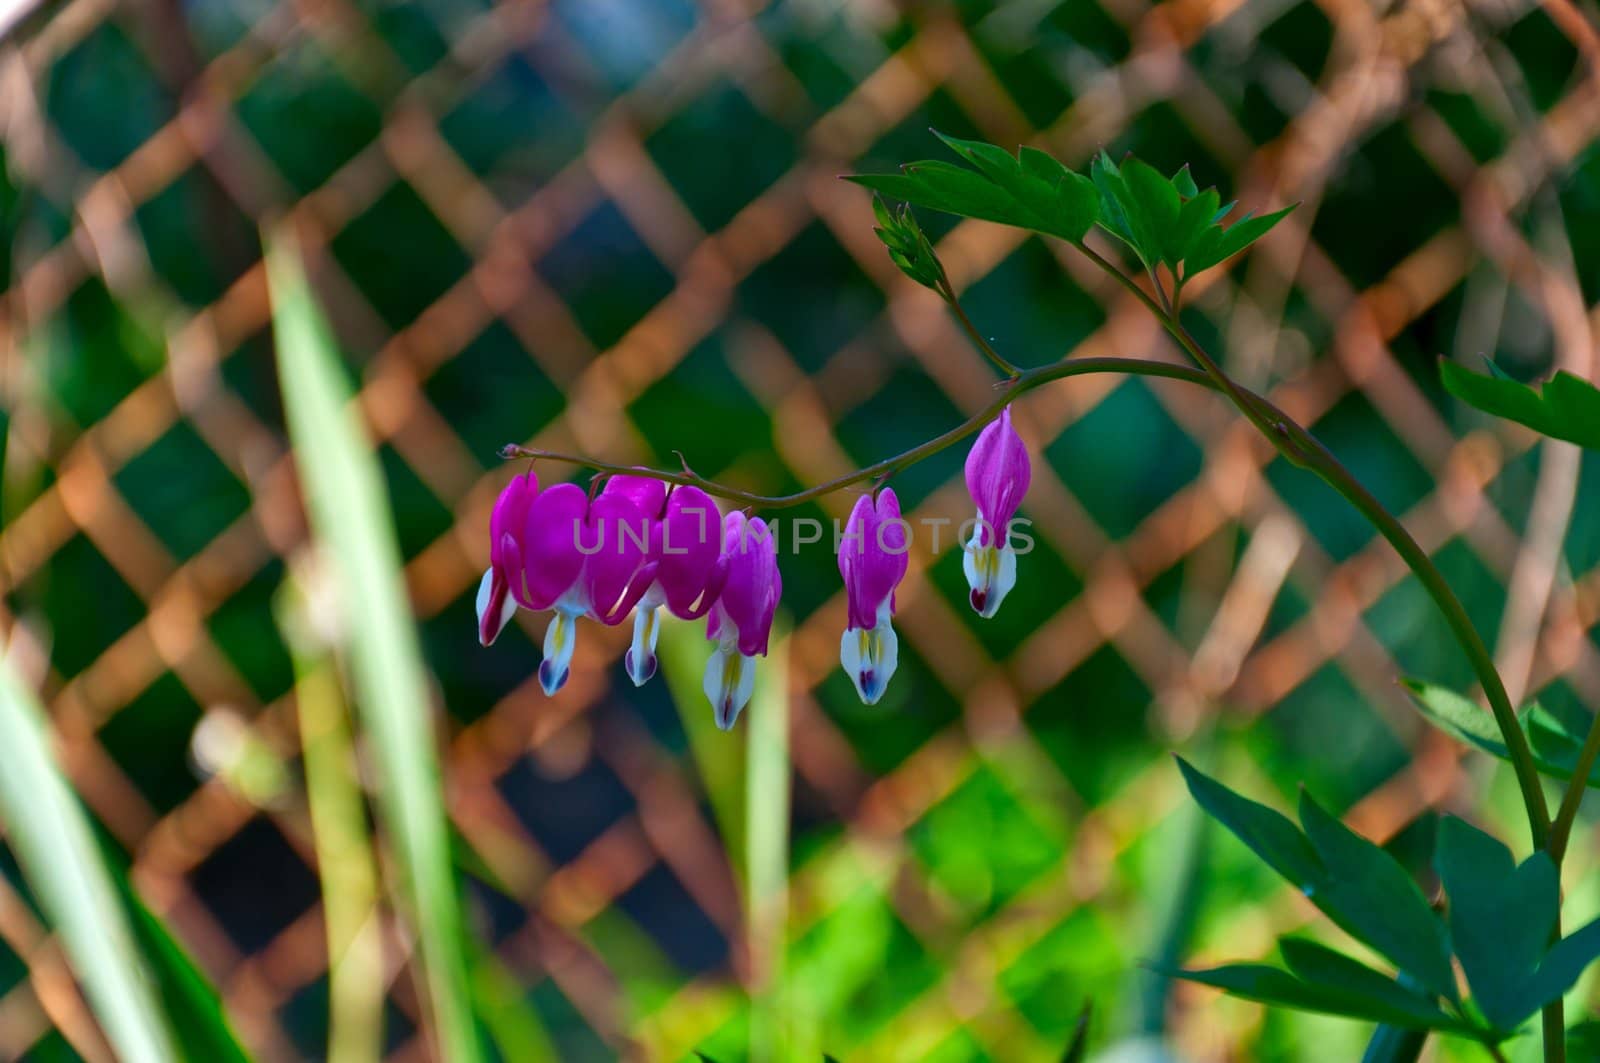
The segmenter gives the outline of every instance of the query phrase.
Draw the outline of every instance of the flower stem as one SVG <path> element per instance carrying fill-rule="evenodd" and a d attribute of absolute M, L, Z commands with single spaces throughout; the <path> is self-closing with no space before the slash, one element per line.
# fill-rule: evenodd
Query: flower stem
<path fill-rule="evenodd" d="M 1453 591 L 1432 561 L 1400 521 L 1385 508 L 1313 434 L 1287 417 L 1271 418 L 1251 394 L 1234 382 L 1183 326 L 1175 312 L 1169 312 L 1123 272 L 1088 246 L 1078 243 L 1079 250 L 1135 295 L 1215 384 L 1289 461 L 1315 472 L 1343 496 L 1388 540 L 1439 607 L 1479 680 L 1506 745 L 1524 803 L 1534 847 L 1544 849 L 1551 835 L 1551 823 L 1537 766 L 1493 658 Z"/>
<path fill-rule="evenodd" d="M 1023 370 L 1001 355 L 981 334 L 963 308 L 953 288 L 946 278 L 937 290 L 957 318 L 964 330 L 981 352 L 1000 370 L 1013 380 L 1022 375 Z"/>

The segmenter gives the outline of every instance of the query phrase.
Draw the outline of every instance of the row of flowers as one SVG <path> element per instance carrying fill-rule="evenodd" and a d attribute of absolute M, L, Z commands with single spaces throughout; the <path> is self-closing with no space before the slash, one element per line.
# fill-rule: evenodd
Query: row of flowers
<path fill-rule="evenodd" d="M 532 469 L 512 479 L 498 497 L 490 520 L 490 562 L 477 595 L 479 640 L 490 646 L 519 609 L 551 612 L 538 677 L 546 694 L 554 694 L 567 682 L 581 616 L 613 626 L 633 617 L 633 635 L 624 668 L 636 686 L 646 683 L 656 671 L 656 646 L 662 609 L 683 620 L 706 619 L 708 639 L 716 643 L 703 682 L 720 728 L 729 730 L 752 695 L 756 657 L 765 655 L 782 588 L 774 536 L 763 520 L 738 510 L 722 516 L 711 497 L 695 486 L 669 486 L 648 476 L 612 475 L 594 494 L 568 482 L 543 488 Z M 864 704 L 876 704 L 897 667 L 898 640 L 892 626 L 896 589 L 907 571 L 907 531 L 894 490 L 886 487 L 857 499 L 840 542 L 838 561 L 848 601 L 847 625 L 841 640 L 840 659 Z M 1016 580 L 1016 554 L 1005 534 L 1030 483 L 1029 453 L 1013 428 L 1008 407 L 979 434 L 965 462 L 965 478 L 977 509 L 975 530 L 962 549 L 972 608 L 991 618 Z"/>

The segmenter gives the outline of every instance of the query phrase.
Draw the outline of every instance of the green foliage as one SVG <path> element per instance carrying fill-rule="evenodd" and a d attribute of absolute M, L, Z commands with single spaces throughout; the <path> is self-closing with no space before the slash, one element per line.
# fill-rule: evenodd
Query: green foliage
<path fill-rule="evenodd" d="M 1061 1063 L 1082 1063 L 1087 1059 L 1089 1030 L 1093 1007 L 1093 1001 L 1086 1001 L 1081 1010 L 1075 1024 L 1072 1037 L 1063 1055 Z"/>
<path fill-rule="evenodd" d="M 1091 165 L 1091 176 L 1100 196 L 1100 225 L 1132 249 L 1148 270 L 1165 263 L 1180 285 L 1192 276 L 1235 255 L 1266 234 L 1294 208 L 1290 207 L 1259 217 L 1247 213 L 1227 228 L 1221 224 L 1235 204 L 1222 205 L 1216 189 L 1199 190 L 1186 166 L 1169 178 L 1132 155 L 1119 166 L 1103 152 Z"/>
<path fill-rule="evenodd" d="M 876 195 L 873 200 L 874 212 L 879 224 L 873 231 L 885 245 L 892 260 L 900 270 L 917 283 L 939 292 L 946 282 L 945 273 L 928 238 L 918 224 L 908 205 L 902 205 L 898 212 L 891 211 Z"/>
<path fill-rule="evenodd" d="M 1503 844 L 1459 820 L 1448 817 L 1441 826 L 1435 863 L 1450 902 L 1448 928 L 1425 902 L 1413 881 L 1387 852 L 1351 831 L 1302 793 L 1302 834 L 1284 817 L 1227 789 L 1180 759 L 1178 763 L 1196 800 L 1346 931 L 1395 963 L 1402 971 L 1395 979 L 1317 943 L 1285 937 L 1279 944 L 1288 971 L 1256 963 L 1174 972 L 1176 976 L 1218 987 L 1234 995 L 1292 1008 L 1363 1018 L 1399 1030 L 1441 1030 L 1492 1042 L 1502 1041 L 1539 1010 L 1565 993 L 1600 954 L 1600 919 L 1548 947 L 1559 909 L 1557 872 L 1549 856 L 1541 852 L 1517 866 Z M 1416 1040 L 1392 1034 L 1373 1039 L 1380 1059 L 1415 1058 Z M 1473 994 L 1464 1004 L 1455 983 L 1452 960 L 1459 962 Z"/>
<path fill-rule="evenodd" d="M 1571 442 L 1590 449 L 1600 450 L 1600 389 L 1580 378 L 1564 371 L 1558 372 L 1538 390 L 1510 378 L 1491 361 L 1487 362 L 1489 374 L 1477 374 L 1449 360 L 1441 363 L 1442 382 L 1451 394 L 1482 411 L 1520 423 L 1546 436 Z"/>
<path fill-rule="evenodd" d="M 403 896 L 419 933 L 421 962 L 440 1056 L 455 1063 L 478 1060 L 481 1052 L 468 1001 L 464 936 L 433 737 L 427 679 L 403 581 L 401 562 L 379 464 L 351 396 L 335 341 L 311 293 L 291 237 L 270 239 L 266 256 L 280 384 L 285 414 L 314 537 L 328 556 L 339 593 L 349 669 L 364 732 L 372 744 L 382 826 L 399 851 Z"/>
<path fill-rule="evenodd" d="M 1537 969 L 1559 911 L 1557 871 L 1547 854 L 1538 851 L 1518 867 L 1505 845 L 1456 817 L 1446 817 L 1440 824 L 1435 865 L 1450 899 L 1449 924 L 1454 948 L 1480 1011 L 1496 1029 L 1512 1030 L 1538 1008 L 1524 1006 L 1525 993 Z"/>
<path fill-rule="evenodd" d="M 1222 223 L 1235 204 L 1223 205 L 1216 189 L 1199 190 L 1186 166 L 1169 178 L 1131 155 L 1119 167 L 1104 152 L 1093 161 L 1090 178 L 1075 172 L 1040 150 L 1023 146 L 1015 156 L 989 143 L 959 139 L 934 132 L 973 168 L 967 168 L 932 159 L 905 165 L 903 174 L 851 175 L 849 179 L 887 196 L 956 215 L 1000 222 L 1080 244 L 1095 223 L 1129 246 L 1149 271 L 1164 263 L 1171 270 L 1178 287 L 1195 274 L 1237 254 L 1271 230 L 1293 207 L 1257 217 L 1248 212 L 1226 228 Z M 925 239 L 904 211 L 898 217 L 875 205 L 880 226 L 877 231 L 898 266 L 920 284 L 935 288 L 943 275 Z"/>
<path fill-rule="evenodd" d="M 971 169 L 933 159 L 907 164 L 901 174 L 853 175 L 848 179 L 890 197 L 948 213 L 1011 225 L 1078 243 L 1097 220 L 1096 195 L 1092 183 L 1040 150 L 1023 146 L 1016 157 L 990 144 L 935 134 L 975 168 Z"/>
<path fill-rule="evenodd" d="M 138 949 L 109 867 L 98 847 L 88 817 L 57 766 L 45 728 L 43 711 L 32 693 L 16 678 L 4 656 L 0 656 L 0 747 L 6 751 L 5 771 L 0 771 L 0 823 L 43 912 L 60 936 L 68 959 L 117 1057 L 132 1063 L 163 1063 L 176 1058 L 166 1018 L 156 999 L 149 970 Z"/>
<path fill-rule="evenodd" d="M 1403 683 L 1413 703 L 1430 723 L 1454 737 L 1502 760 L 1509 760 L 1509 754 L 1492 716 L 1487 711 L 1452 689 L 1408 678 Z M 1535 765 L 1541 773 L 1560 780 L 1571 779 L 1585 736 L 1559 717 L 1534 702 L 1520 712 L 1519 719 L 1533 752 Z M 1590 769 L 1586 781 L 1587 787 L 1600 788 L 1600 763 Z"/>

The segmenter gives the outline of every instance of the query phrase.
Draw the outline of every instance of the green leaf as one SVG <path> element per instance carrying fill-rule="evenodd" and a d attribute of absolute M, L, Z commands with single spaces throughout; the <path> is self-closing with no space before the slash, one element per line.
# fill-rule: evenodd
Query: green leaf
<path fill-rule="evenodd" d="M 1275 967 L 1262 964 L 1235 964 L 1204 970 L 1180 970 L 1168 972 L 1171 976 L 1220 988 L 1231 995 L 1291 1009 L 1343 1016 L 1410 1029 L 1443 1029 L 1469 1034 L 1472 1028 L 1440 1011 L 1435 1021 L 1426 1021 L 1409 1007 L 1396 1007 L 1382 1000 L 1352 994 L 1324 985 L 1307 982 Z"/>
<path fill-rule="evenodd" d="M 1247 215 L 1225 229 L 1215 224 L 1197 239 L 1185 262 L 1185 276 L 1187 277 L 1216 265 L 1239 253 L 1268 233 L 1276 224 L 1295 209 L 1295 204 L 1266 215 L 1258 216 Z"/>
<path fill-rule="evenodd" d="M 890 197 L 948 213 L 1007 224 L 1078 243 L 1096 220 L 1096 197 L 1092 184 L 1043 152 L 1029 148 L 1014 156 L 994 145 L 935 134 L 976 170 L 936 161 L 910 163 L 901 174 L 852 175 L 848 179 Z"/>
<path fill-rule="evenodd" d="M 1074 1025 L 1073 1035 L 1061 1059 L 1061 1063 L 1083 1063 L 1087 1059 L 1088 1045 L 1088 1037 L 1093 1005 L 1092 1001 L 1086 1001 L 1082 1008 Z"/>
<path fill-rule="evenodd" d="M 1406 678 L 1402 683 L 1424 718 L 1447 733 L 1500 759 L 1509 761 L 1509 754 L 1491 713 L 1447 687 Z M 1528 738 L 1536 766 L 1541 773 L 1560 780 L 1570 779 L 1586 736 L 1574 730 L 1564 721 L 1535 703 L 1524 708 L 1519 715 L 1519 722 Z M 1600 788 L 1600 763 L 1591 768 L 1586 781 L 1587 787 Z"/>
<path fill-rule="evenodd" d="M 1571 442 L 1590 449 L 1600 450 L 1600 392 L 1592 384 L 1564 371 L 1558 372 L 1538 390 L 1510 379 L 1490 361 L 1491 375 L 1477 374 L 1449 360 L 1441 363 L 1442 383 L 1451 394 L 1482 411 L 1520 423 L 1546 436 Z"/>
<path fill-rule="evenodd" d="M 1533 977 L 1525 983 L 1520 1006 L 1529 1015 L 1562 996 L 1574 985 L 1583 973 L 1600 955 L 1600 918 L 1565 937 L 1550 949 Z"/>
<path fill-rule="evenodd" d="M 1306 983 L 1327 988 L 1352 997 L 1366 999 L 1414 1018 L 1416 1026 L 1441 1029 L 1458 1026 L 1460 1022 L 1441 1010 L 1432 998 L 1405 986 L 1396 980 L 1330 948 L 1302 938 L 1288 937 L 1279 940 L 1279 948 L 1290 971 Z"/>
<path fill-rule="evenodd" d="M 1559 909 L 1557 871 L 1547 854 L 1538 851 L 1518 868 L 1509 850 L 1497 840 L 1457 818 L 1445 817 L 1440 824 L 1435 862 L 1450 901 L 1449 924 L 1453 945 L 1481 1013 L 1497 1030 L 1512 1031 L 1536 1009 L 1523 1010 L 1527 986 L 1544 954 Z"/>
<path fill-rule="evenodd" d="M 51 926 L 58 932 L 68 960 L 117 1058 L 135 1063 L 166 1063 L 175 1058 L 172 1036 L 145 961 L 135 945 L 135 936 L 118 897 L 113 875 L 98 846 L 90 820 L 56 764 L 42 709 L 32 692 L 17 679 L 4 655 L 0 655 L 0 748 L 5 750 L 5 767 L 0 773 L 0 820 L 23 873 Z"/>
<path fill-rule="evenodd" d="M 1345 827 L 1302 790 L 1300 806 L 1301 823 L 1313 848 L 1329 873 L 1312 901 L 1349 933 L 1368 944 L 1418 980 L 1426 988 L 1453 1001 L 1459 1000 L 1445 927 L 1426 902 L 1412 878 L 1388 852 Z"/>
<path fill-rule="evenodd" d="M 108 872 L 122 902 L 129 913 L 135 940 L 151 969 L 156 989 L 168 1013 L 182 1018 L 172 1029 L 183 1059 L 196 1063 L 246 1063 L 250 1058 L 237 1039 L 225 1015 L 219 993 L 164 924 L 142 901 L 102 834 L 101 849 Z"/>
<path fill-rule="evenodd" d="M 1147 253 L 1146 262 L 1164 261 L 1175 268 L 1182 257 L 1182 247 L 1177 243 L 1179 215 L 1181 204 L 1179 195 L 1169 179 L 1141 160 L 1130 156 L 1120 168 L 1123 186 L 1127 191 L 1127 198 L 1122 201 L 1132 229 Z"/>
<path fill-rule="evenodd" d="M 1311 845 L 1297 827 L 1286 817 L 1272 809 L 1239 795 L 1196 769 L 1181 757 L 1175 757 L 1191 793 L 1199 805 L 1280 874 L 1307 894 L 1312 895 L 1325 877 L 1326 872 Z"/>
<path fill-rule="evenodd" d="M 1172 176 L 1171 183 L 1179 195 L 1187 199 L 1191 199 L 1199 195 L 1199 190 L 1190 172 L 1189 166 L 1185 164 Z"/>
<path fill-rule="evenodd" d="M 328 558 L 347 626 L 343 636 L 360 718 L 373 754 L 381 826 L 397 848 L 401 898 L 418 931 L 420 971 L 424 974 L 437 1054 L 450 1063 L 479 1060 L 481 1052 L 469 1005 L 461 919 L 436 756 L 429 687 L 404 582 L 400 555 L 378 460 L 346 380 L 336 344 L 312 296 L 292 237 L 287 230 L 264 240 L 283 408 L 314 538 Z"/>

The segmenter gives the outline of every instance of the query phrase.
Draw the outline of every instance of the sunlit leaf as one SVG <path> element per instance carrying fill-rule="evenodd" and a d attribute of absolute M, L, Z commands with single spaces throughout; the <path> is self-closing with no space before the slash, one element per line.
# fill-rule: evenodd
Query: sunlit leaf
<path fill-rule="evenodd" d="M 1590 449 L 1600 450 L 1600 389 L 1570 373 L 1559 371 L 1538 390 L 1509 378 L 1490 363 L 1491 375 L 1475 373 L 1453 362 L 1443 361 L 1440 368 L 1443 385 L 1453 395 L 1482 411 L 1520 423 L 1546 436 L 1571 442 Z"/>

